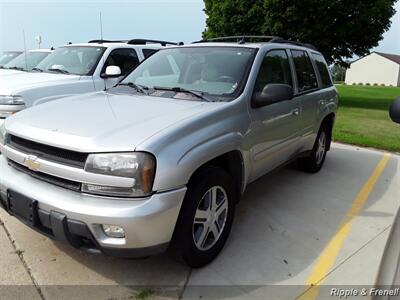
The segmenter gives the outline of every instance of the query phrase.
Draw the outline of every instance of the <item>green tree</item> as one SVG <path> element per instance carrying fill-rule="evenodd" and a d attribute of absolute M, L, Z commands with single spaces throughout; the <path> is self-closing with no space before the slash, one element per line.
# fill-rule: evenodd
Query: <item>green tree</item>
<path fill-rule="evenodd" d="M 334 62 L 346 65 L 345 60 L 354 56 L 363 56 L 369 53 L 370 49 L 376 46 L 383 37 L 383 33 L 388 30 L 391 24 L 390 18 L 395 14 L 394 4 L 397 0 L 279 0 L 204 0 L 207 18 L 205 31 L 203 33 L 203 38 L 210 38 L 219 36 L 240 35 L 274 35 L 289 39 L 313 44 L 324 54 L 330 63 Z"/>
<path fill-rule="evenodd" d="M 334 81 L 336 82 L 340 82 L 345 81 L 346 69 L 346 68 L 338 64 L 335 64 L 331 69 L 332 76 Z"/>

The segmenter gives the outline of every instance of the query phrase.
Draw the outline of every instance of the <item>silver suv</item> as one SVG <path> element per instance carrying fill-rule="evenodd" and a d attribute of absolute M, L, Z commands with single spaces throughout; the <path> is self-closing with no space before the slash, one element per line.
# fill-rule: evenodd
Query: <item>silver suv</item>
<path fill-rule="evenodd" d="M 287 41 L 274 37 L 258 37 L 258 42 L 246 37 L 226 39 L 217 39 L 163 49 L 143 62 L 117 85 L 109 90 L 61 99 L 25 110 L 6 120 L 1 130 L 0 185 L 2 204 L 7 211 L 28 225 L 51 237 L 66 241 L 76 247 L 100 251 L 108 255 L 123 257 L 135 257 L 159 253 L 169 248 L 192 267 L 203 266 L 215 258 L 227 240 L 234 219 L 235 207 L 248 184 L 267 173 L 290 162 L 297 161 L 300 168 L 309 172 L 319 172 L 330 147 L 333 126 L 338 105 L 338 97 L 323 56 L 311 46 Z"/>
<path fill-rule="evenodd" d="M 23 109 L 61 98 L 89 92 L 100 91 L 113 86 L 126 75 L 132 71 L 140 62 L 153 54 L 166 45 L 178 45 L 172 42 L 142 39 L 133 39 L 125 41 L 93 40 L 83 44 L 70 44 L 56 49 L 39 63 L 29 68 L 31 72 L 16 72 L 5 77 L 8 70 L 3 70 L 0 74 L 0 126 L 5 118 Z M 4 67 L 13 66 L 13 61 Z"/>

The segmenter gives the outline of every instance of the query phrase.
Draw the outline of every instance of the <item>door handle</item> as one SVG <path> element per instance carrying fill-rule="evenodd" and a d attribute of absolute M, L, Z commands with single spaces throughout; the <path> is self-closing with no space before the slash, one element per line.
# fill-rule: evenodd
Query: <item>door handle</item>
<path fill-rule="evenodd" d="M 292 112 L 292 115 L 297 116 L 300 114 L 300 110 L 299 109 L 296 109 L 292 110 L 291 114 Z"/>

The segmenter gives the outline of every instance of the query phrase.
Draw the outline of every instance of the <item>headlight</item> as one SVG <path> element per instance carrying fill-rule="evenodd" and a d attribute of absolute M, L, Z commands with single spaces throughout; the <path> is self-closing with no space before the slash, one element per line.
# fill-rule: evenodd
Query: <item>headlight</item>
<path fill-rule="evenodd" d="M 155 173 L 156 162 L 154 156 L 148 153 L 140 152 L 133 152 L 131 153 L 97 154 L 93 154 L 89 155 L 85 165 L 85 171 L 95 173 L 113 176 L 133 178 L 134 180 L 134 185 L 130 188 L 118 187 L 102 186 L 90 184 L 82 184 L 82 191 L 88 193 L 112 196 L 133 197 L 139 197 L 146 196 L 151 194 Z"/>
<path fill-rule="evenodd" d="M 22 98 L 21 96 L 0 96 L 0 105 L 24 105 L 25 103 Z"/>

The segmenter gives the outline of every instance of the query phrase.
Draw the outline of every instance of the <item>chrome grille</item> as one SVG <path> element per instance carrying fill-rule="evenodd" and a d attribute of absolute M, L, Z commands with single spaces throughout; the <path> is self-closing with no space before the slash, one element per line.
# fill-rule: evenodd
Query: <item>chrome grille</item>
<path fill-rule="evenodd" d="M 84 168 L 85 164 L 88 154 L 63 149 L 55 147 L 42 144 L 28 140 L 12 135 L 11 134 L 7 142 L 7 145 L 26 154 L 34 155 L 46 160 L 62 164 L 73 167 Z"/>

